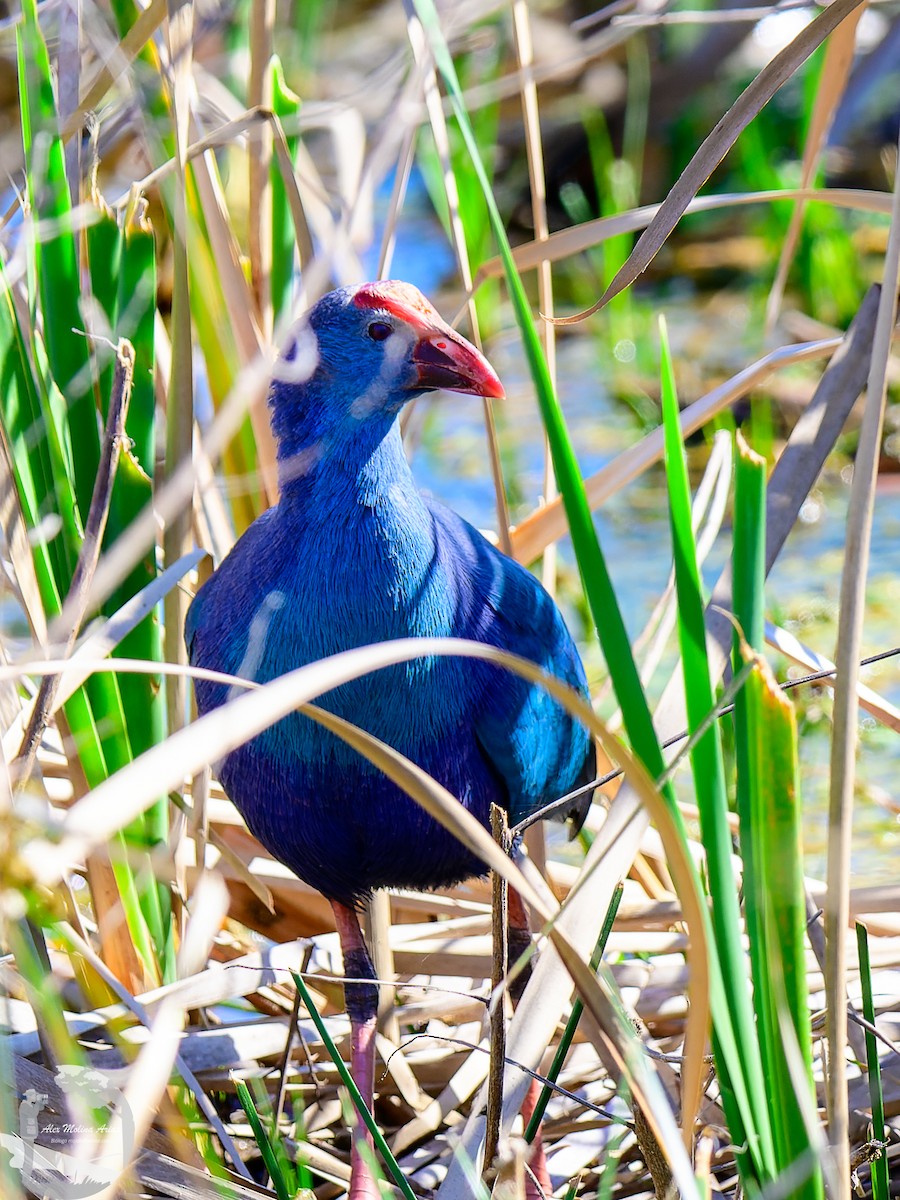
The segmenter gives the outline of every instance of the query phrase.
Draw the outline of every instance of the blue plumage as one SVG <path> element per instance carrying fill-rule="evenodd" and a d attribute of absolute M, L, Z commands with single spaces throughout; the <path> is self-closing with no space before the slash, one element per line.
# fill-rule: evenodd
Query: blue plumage
<path fill-rule="evenodd" d="M 279 450 L 282 498 L 247 531 L 192 604 L 185 633 L 192 663 L 263 682 L 336 651 L 398 637 L 455 636 L 487 642 L 527 657 L 587 694 L 583 668 L 555 603 L 529 572 L 497 551 L 462 518 L 417 491 L 402 447 L 396 415 L 409 398 L 429 388 L 444 387 L 486 395 L 502 395 L 499 381 L 477 351 L 447 327 L 416 290 L 400 284 L 379 284 L 334 292 L 319 302 L 301 325 L 272 385 L 270 404 Z M 382 885 L 423 889 L 450 884 L 484 870 L 481 863 L 383 776 L 332 734 L 296 713 L 229 755 L 219 769 L 222 784 L 264 846 L 331 900 L 350 905 Z M 399 749 L 451 790 L 486 825 L 492 800 L 507 807 L 512 823 L 592 778 L 593 750 L 587 735 L 545 692 L 489 664 L 466 659 L 428 658 L 382 671 L 328 693 L 319 703 Z M 197 703 L 202 713 L 224 702 L 228 688 L 198 680 Z M 587 802 L 584 798 L 571 813 L 580 824 Z"/>

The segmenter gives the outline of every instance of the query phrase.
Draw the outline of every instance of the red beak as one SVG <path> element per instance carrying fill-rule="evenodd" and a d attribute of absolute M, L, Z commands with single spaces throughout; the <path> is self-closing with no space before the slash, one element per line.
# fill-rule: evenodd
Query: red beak
<path fill-rule="evenodd" d="M 497 374 L 481 353 L 464 338 L 448 328 L 430 328 L 414 346 L 411 357 L 417 369 L 417 376 L 411 387 L 416 390 L 442 389 L 499 399 L 504 398 L 505 392 Z"/>

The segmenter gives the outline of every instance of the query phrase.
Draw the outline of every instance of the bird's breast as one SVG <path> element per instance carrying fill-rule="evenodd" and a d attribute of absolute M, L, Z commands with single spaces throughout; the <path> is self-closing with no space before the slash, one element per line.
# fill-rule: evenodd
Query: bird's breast
<path fill-rule="evenodd" d="M 206 586 L 231 597 L 231 604 L 210 603 L 206 611 L 230 615 L 218 629 L 202 629 L 201 664 L 261 683 L 342 651 L 402 638 L 455 636 L 460 633 L 460 582 L 443 564 L 430 526 L 394 503 L 389 522 L 376 510 L 349 514 L 328 530 L 320 521 L 270 520 L 262 538 L 253 526 Z M 319 700 L 328 709 L 413 756 L 424 746 L 463 725 L 476 698 L 478 674 L 471 664 L 456 660 L 425 658 L 393 666 L 335 689 Z M 261 744 L 276 753 L 304 759 L 343 758 L 345 753 L 330 735 L 305 718 L 295 715 L 261 736 Z M 223 690 L 206 692 L 206 708 L 226 698 Z"/>

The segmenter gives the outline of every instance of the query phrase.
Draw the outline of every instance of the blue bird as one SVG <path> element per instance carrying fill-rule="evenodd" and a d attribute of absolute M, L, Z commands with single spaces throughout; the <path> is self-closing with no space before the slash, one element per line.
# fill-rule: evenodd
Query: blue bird
<path fill-rule="evenodd" d="M 323 297 L 296 326 L 274 376 L 268 400 L 278 449 L 281 499 L 249 528 L 191 603 L 185 634 L 192 665 L 262 682 L 339 651 L 395 638 L 449 636 L 484 642 L 526 657 L 589 696 L 581 661 L 556 605 L 532 574 L 502 553 L 451 510 L 418 491 L 403 450 L 397 417 L 406 402 L 435 388 L 499 399 L 505 393 L 492 367 L 472 345 L 448 326 L 416 288 L 393 280 L 337 290 Z M 358 907 L 376 888 L 439 888 L 485 872 L 480 860 L 344 742 L 300 714 L 293 714 L 229 754 L 219 767 L 220 781 L 258 839 L 279 860 L 331 900 L 342 944 L 345 975 L 358 981 L 376 978 L 357 920 Z M 587 732 L 541 689 L 488 663 L 468 659 L 424 657 L 336 688 L 318 703 L 396 748 L 449 789 L 487 827 L 492 802 L 504 806 L 513 824 L 594 778 L 594 749 Z M 366 1101 L 372 1102 L 376 985 L 359 982 L 346 985 L 354 1075 Z M 379 1195 L 355 1143 L 352 1151 L 351 1200 Z M 228 686 L 198 679 L 195 692 L 201 714 L 228 700 Z M 591 800 L 588 792 L 562 813 L 579 829 Z"/>

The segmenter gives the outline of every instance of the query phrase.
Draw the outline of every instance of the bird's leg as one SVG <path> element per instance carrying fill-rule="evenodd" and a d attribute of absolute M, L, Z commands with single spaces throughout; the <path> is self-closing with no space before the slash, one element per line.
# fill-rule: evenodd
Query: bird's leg
<path fill-rule="evenodd" d="M 532 941 L 528 914 L 521 896 L 514 888 L 510 887 L 508 897 L 508 959 L 511 967 L 530 946 Z M 539 1128 L 532 1144 L 532 1151 L 528 1165 L 530 1173 L 526 1173 L 525 1190 L 526 1200 L 539 1200 L 543 1196 L 552 1196 L 552 1188 L 540 1130 Z M 542 1087 L 536 1079 L 532 1079 L 521 1110 L 523 1122 L 526 1127 L 537 1103 Z M 510 991 L 514 1004 L 517 1004 L 531 975 L 531 966 L 530 962 L 510 984 Z"/>
<path fill-rule="evenodd" d="M 364 1102 L 371 1111 L 373 1102 L 375 1042 L 378 990 L 375 982 L 355 982 L 375 980 L 375 972 L 354 909 L 333 901 L 332 906 L 342 949 L 345 980 L 345 1002 L 351 1026 L 351 1073 Z M 371 1170 L 360 1152 L 360 1147 L 364 1142 L 372 1153 L 373 1147 L 371 1135 L 359 1115 L 351 1146 L 351 1177 L 348 1200 L 380 1200 L 380 1194 Z"/>

